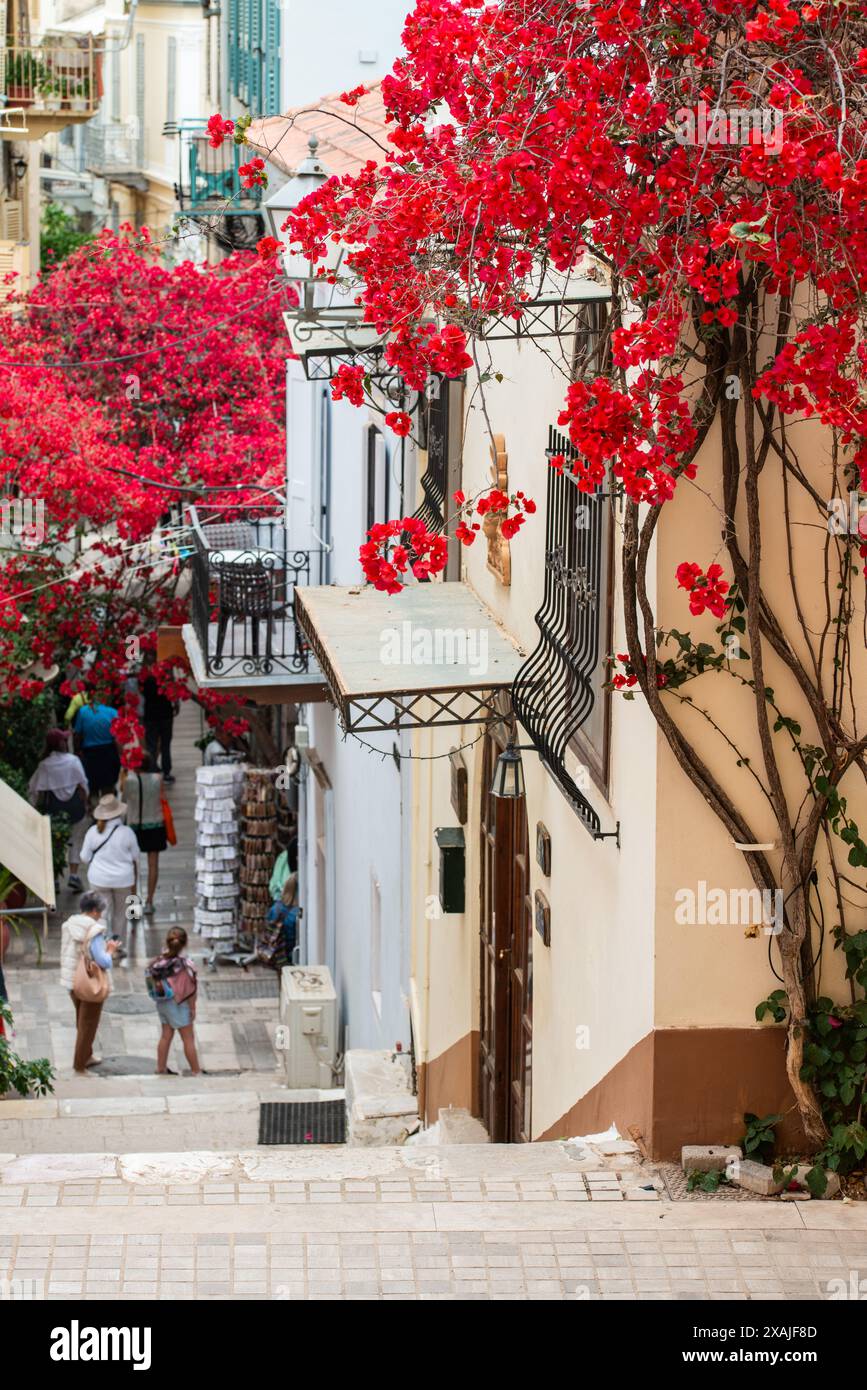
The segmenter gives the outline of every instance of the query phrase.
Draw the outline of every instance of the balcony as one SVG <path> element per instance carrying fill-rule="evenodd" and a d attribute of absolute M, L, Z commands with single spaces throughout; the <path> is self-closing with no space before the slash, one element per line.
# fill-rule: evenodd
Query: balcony
<path fill-rule="evenodd" d="M 13 41 L 0 48 L 0 93 L 6 112 L 18 112 L 22 127 L 16 130 L 5 128 L 14 123 L 4 123 L 3 134 L 36 138 L 70 124 L 89 120 L 98 108 L 102 87 L 101 74 L 102 54 L 95 52 L 93 36 L 47 35 L 40 41 L 31 40 L 24 44 Z"/>
<path fill-rule="evenodd" d="M 191 215 L 202 214 L 227 217 L 251 217 L 259 215 L 262 191 L 260 187 L 241 189 L 238 166 L 249 161 L 251 151 L 228 140 L 216 150 L 211 146 L 204 122 L 183 121 L 179 126 L 166 127 L 164 132 L 177 134 L 179 138 L 179 182 L 176 190 L 181 209 Z"/>
<path fill-rule="evenodd" d="M 201 686 L 230 689 L 255 699 L 267 690 L 264 702 L 293 699 L 313 700 L 325 698 L 325 683 L 295 617 L 295 585 L 310 583 L 311 552 L 291 548 L 281 516 L 266 515 L 254 520 L 203 522 L 193 506 L 188 511 L 191 571 L 191 624 L 183 629 L 184 640 L 195 679 Z"/>
<path fill-rule="evenodd" d="M 84 131 L 84 161 L 86 169 L 93 174 L 108 181 L 143 190 L 147 189 L 147 179 L 142 171 L 143 159 L 140 133 L 136 122 L 100 124 L 94 122 L 87 125 Z"/>

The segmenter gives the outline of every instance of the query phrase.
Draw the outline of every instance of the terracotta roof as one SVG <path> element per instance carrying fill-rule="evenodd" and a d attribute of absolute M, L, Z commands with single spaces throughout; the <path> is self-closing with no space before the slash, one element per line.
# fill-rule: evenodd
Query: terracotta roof
<path fill-rule="evenodd" d="M 381 80 L 376 80 L 354 107 L 341 102 L 339 94 L 333 94 L 307 106 L 290 109 L 285 115 L 254 120 L 247 131 L 247 144 L 258 154 L 291 176 L 308 153 L 308 143 L 311 133 L 319 139 L 318 155 L 331 174 L 355 173 L 367 160 L 383 161 L 389 148 L 386 137 L 385 111 L 381 94 Z"/>

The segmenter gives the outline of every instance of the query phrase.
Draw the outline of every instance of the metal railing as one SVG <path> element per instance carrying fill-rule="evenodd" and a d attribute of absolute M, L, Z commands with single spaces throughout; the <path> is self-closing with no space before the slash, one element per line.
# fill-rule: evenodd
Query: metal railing
<path fill-rule="evenodd" d="M 194 507 L 189 512 L 192 578 L 191 597 L 192 623 L 209 677 L 261 677 L 281 674 L 300 675 L 310 671 L 310 649 L 295 619 L 294 587 L 310 583 L 310 552 L 291 549 L 281 516 L 266 515 L 257 519 L 228 522 L 203 522 Z"/>
<path fill-rule="evenodd" d="M 140 142 L 137 122 L 89 124 L 84 128 L 84 155 L 85 167 L 97 176 L 122 178 L 135 175 L 140 169 Z"/>
<path fill-rule="evenodd" d="M 244 146 L 238 146 L 232 141 L 225 142 L 218 148 L 213 148 L 203 122 L 183 122 L 173 130 L 180 136 L 180 179 L 177 191 L 182 210 L 187 212 L 219 214 L 225 216 L 255 216 L 259 211 L 263 189 L 258 186 L 248 189 L 242 189 L 237 168 L 250 159 L 250 151 Z"/>
<path fill-rule="evenodd" d="M 0 46 L 0 90 L 6 106 L 30 108 L 35 112 L 88 116 L 95 112 L 99 103 L 100 55 L 94 52 L 93 36 L 50 37 L 22 44 L 15 41 Z"/>
<path fill-rule="evenodd" d="M 548 470 L 544 597 L 535 619 L 540 634 L 538 644 L 517 674 L 512 693 L 514 711 L 546 765 L 591 834 L 600 839 L 600 818 L 572 777 L 567 758 L 572 738 L 590 716 L 596 699 L 594 680 L 604 654 L 600 650 L 603 592 L 605 586 L 604 543 L 609 496 L 604 491 L 589 495 L 582 493 L 568 467 L 576 454 L 568 439 L 553 428 L 549 432 L 548 457 L 563 456 L 566 467 Z"/>

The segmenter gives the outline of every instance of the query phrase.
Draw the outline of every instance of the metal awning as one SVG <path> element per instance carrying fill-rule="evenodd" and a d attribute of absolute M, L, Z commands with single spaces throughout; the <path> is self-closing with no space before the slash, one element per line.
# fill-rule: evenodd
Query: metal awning
<path fill-rule="evenodd" d="M 295 589 L 295 614 L 315 654 L 347 732 L 367 732 L 480 723 L 500 714 L 497 693 L 512 684 L 524 656 L 498 624 L 492 614 L 463 582 L 412 584 L 392 598 L 373 589 L 320 586 Z"/>

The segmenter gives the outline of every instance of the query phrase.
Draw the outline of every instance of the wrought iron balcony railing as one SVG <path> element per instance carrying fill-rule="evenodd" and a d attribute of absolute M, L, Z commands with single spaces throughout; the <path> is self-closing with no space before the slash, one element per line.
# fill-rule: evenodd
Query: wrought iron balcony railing
<path fill-rule="evenodd" d="M 209 678 L 256 677 L 305 674 L 311 669 L 309 648 L 296 620 L 294 600 L 295 585 L 310 583 L 310 552 L 290 549 L 281 517 L 267 516 L 252 521 L 206 522 L 190 507 L 192 586 L 191 593 L 192 623 Z"/>
<path fill-rule="evenodd" d="M 87 169 L 98 176 L 122 183 L 136 184 L 141 181 L 146 187 L 147 181 L 143 173 L 143 157 L 141 133 L 136 121 L 126 123 L 116 122 L 105 124 L 90 123 L 84 127 L 84 162 Z"/>
<path fill-rule="evenodd" d="M 179 136 L 179 180 L 176 191 L 182 210 L 192 214 L 206 214 L 230 217 L 250 217 L 259 214 L 262 195 L 261 187 L 242 189 L 238 169 L 240 165 L 249 161 L 249 150 L 230 141 L 224 143 L 218 148 L 212 148 L 204 122 L 185 121 L 176 126 L 166 127 L 165 131 Z"/>
<path fill-rule="evenodd" d="M 588 830 L 597 838 L 602 838 L 599 816 L 578 785 L 569 766 L 568 756 L 572 739 L 591 714 L 596 700 L 601 661 L 600 639 L 606 578 L 606 528 L 610 503 L 607 493 L 588 495 L 580 491 L 568 465 L 575 453 L 568 439 L 552 428 L 549 433 L 549 457 L 562 455 L 567 465 L 561 472 L 549 467 L 547 485 L 547 517 L 544 591 L 543 602 L 536 615 L 540 641 L 519 672 L 513 686 L 513 707 L 539 754 Z"/>
<path fill-rule="evenodd" d="M 95 52 L 93 36 L 54 36 L 20 43 L 14 40 L 0 45 L 0 90 L 6 107 L 24 107 L 36 114 L 52 115 L 62 113 L 70 119 L 92 116 L 99 104 L 101 80 L 101 55 Z"/>

